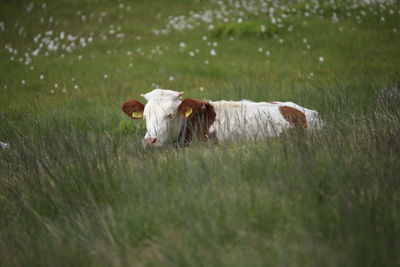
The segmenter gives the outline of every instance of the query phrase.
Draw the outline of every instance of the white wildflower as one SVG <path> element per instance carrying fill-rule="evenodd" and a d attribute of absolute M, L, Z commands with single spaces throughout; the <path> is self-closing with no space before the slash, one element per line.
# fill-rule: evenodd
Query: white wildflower
<path fill-rule="evenodd" d="M 339 22 L 339 18 L 338 18 L 336 13 L 333 13 L 331 20 L 333 24 L 334 23 L 335 24 Z"/>
<path fill-rule="evenodd" d="M 184 42 L 180 42 L 179 45 L 179 47 L 183 49 L 186 48 L 186 44 Z"/>
<path fill-rule="evenodd" d="M 27 13 L 33 12 L 32 11 L 34 8 L 34 3 L 32 2 L 30 3 L 29 3 L 28 7 L 26 9 Z"/>
<path fill-rule="evenodd" d="M 40 52 L 40 48 L 37 49 L 32 52 L 32 56 L 36 56 L 34 57 L 38 56 L 39 52 Z"/>
<path fill-rule="evenodd" d="M 10 144 L 8 143 L 0 142 L 0 148 L 3 149 L 9 149 L 10 148 Z"/>
<path fill-rule="evenodd" d="M 210 51 L 210 55 L 215 56 L 218 54 L 216 52 L 215 49 L 211 49 Z"/>

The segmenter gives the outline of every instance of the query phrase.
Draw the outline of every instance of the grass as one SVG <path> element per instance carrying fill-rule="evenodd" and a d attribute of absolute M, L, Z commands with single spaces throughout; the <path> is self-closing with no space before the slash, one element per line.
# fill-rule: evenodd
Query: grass
<path fill-rule="evenodd" d="M 331 23 L 331 14 L 307 17 L 292 15 L 293 32 L 284 31 L 275 36 L 240 35 L 215 37 L 202 25 L 195 30 L 173 31 L 167 35 L 153 35 L 150 30 L 163 28 L 169 15 L 178 15 L 200 10 L 210 4 L 174 0 L 167 4 L 162 1 L 87 2 L 60 1 L 48 3 L 44 10 L 38 1 L 30 14 L 24 12 L 29 2 L 0 2 L 0 16 L 6 25 L 0 39 L 1 48 L 9 43 L 19 51 L 12 62 L 9 52 L 1 50 L 0 141 L 11 143 L 11 149 L 0 151 L 0 258 L 3 266 L 46 266 L 50 265 L 101 266 L 399 266 L 400 232 L 400 139 L 399 34 L 393 31 L 399 23 L 398 2 L 378 15 L 369 12 L 360 24 L 353 17 L 341 17 L 340 23 Z M 323 130 L 311 133 L 287 132 L 279 137 L 257 141 L 237 140 L 221 144 L 197 143 L 185 148 L 142 149 L 140 140 L 145 132 L 144 121 L 132 123 L 119 110 L 120 103 L 152 89 L 152 84 L 185 92 L 185 96 L 212 99 L 238 99 L 291 101 L 320 111 L 327 125 Z M 59 51 L 35 57 L 30 65 L 18 63 L 22 50 L 34 47 L 32 37 L 49 29 L 87 36 L 94 33 L 94 43 L 70 53 Z M 125 38 L 120 39 L 108 33 L 111 25 L 121 25 Z M 24 39 L 13 26 L 17 21 L 27 31 Z M 47 19 L 51 16 L 60 23 L 37 24 L 43 16 Z M 86 23 L 79 22 L 78 9 L 89 18 Z M 158 45 L 164 54 L 151 53 Z M 97 22 L 102 12 L 106 12 L 102 23 Z M 217 56 L 211 56 L 209 50 L 216 49 Z M 187 45 L 185 49 L 178 48 L 181 41 Z M 299 2 L 299 8 L 303 13 L 305 5 Z M 188 52 L 198 50 L 192 58 Z M 340 8 L 338 15 L 347 13 Z"/>

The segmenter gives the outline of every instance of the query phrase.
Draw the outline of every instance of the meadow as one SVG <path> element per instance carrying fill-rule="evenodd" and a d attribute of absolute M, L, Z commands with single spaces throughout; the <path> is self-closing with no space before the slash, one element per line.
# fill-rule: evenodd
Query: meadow
<path fill-rule="evenodd" d="M 0 150 L 0 266 L 400 266 L 400 1 L 346 0 L 341 1 L 273 0 L 234 1 L 230 0 L 146 0 L 14 1 L 0 0 L 0 141 L 11 144 L 9 148 Z M 120 103 L 130 99 L 144 100 L 139 95 L 155 88 L 166 88 L 184 92 L 186 97 L 218 100 L 291 101 L 320 112 L 326 124 L 322 130 L 313 132 L 288 131 L 278 137 L 255 140 L 235 140 L 219 144 L 195 142 L 189 147 L 144 149 L 140 141 L 146 130 L 144 121 L 132 121 L 121 112 Z"/>

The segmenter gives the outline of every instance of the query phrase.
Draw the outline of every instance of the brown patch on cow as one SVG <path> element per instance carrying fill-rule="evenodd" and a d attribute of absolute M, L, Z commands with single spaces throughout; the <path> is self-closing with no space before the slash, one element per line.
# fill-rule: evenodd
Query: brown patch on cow
<path fill-rule="evenodd" d="M 285 106 L 281 106 L 283 107 L 279 107 L 279 109 L 282 115 L 293 127 L 298 128 L 307 128 L 307 124 L 306 117 L 304 113 L 298 110 L 291 107 Z"/>
<path fill-rule="evenodd" d="M 133 119 L 140 119 L 144 116 L 137 118 L 133 118 L 132 115 L 134 112 L 137 113 L 143 113 L 145 105 L 135 100 L 131 100 L 124 102 L 121 106 L 121 110 L 128 116 Z"/>
<path fill-rule="evenodd" d="M 278 103 L 274 101 L 271 101 L 266 103 L 274 104 L 278 104 Z"/>
<path fill-rule="evenodd" d="M 187 124 L 188 122 L 185 138 L 185 142 L 190 142 L 193 138 L 194 135 L 200 140 L 204 141 L 215 138 L 215 134 L 209 132 L 210 126 L 215 122 L 216 116 L 215 110 L 213 106 L 209 102 L 195 99 L 186 98 L 181 103 L 178 108 L 178 115 L 185 117 L 186 112 L 191 108 L 192 112 L 187 119 Z"/>

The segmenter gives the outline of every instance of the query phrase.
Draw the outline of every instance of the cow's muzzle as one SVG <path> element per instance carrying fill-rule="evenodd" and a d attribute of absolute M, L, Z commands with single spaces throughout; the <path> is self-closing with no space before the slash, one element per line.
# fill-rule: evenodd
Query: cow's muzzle
<path fill-rule="evenodd" d="M 157 139 L 155 138 L 144 138 L 143 137 L 142 142 L 143 147 L 149 147 L 156 146 L 157 142 Z"/>

